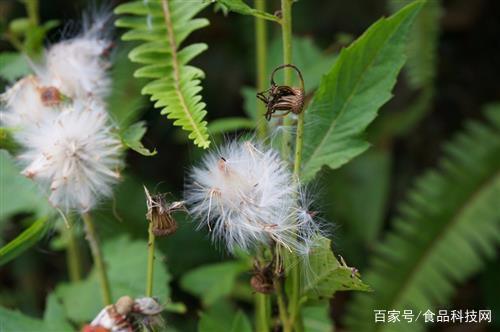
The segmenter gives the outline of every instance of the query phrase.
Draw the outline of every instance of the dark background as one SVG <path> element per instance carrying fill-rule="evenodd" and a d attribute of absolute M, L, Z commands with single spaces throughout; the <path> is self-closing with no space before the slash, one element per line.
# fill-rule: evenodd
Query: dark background
<path fill-rule="evenodd" d="M 406 135 L 394 138 L 388 143 L 392 156 L 390 168 L 392 178 L 384 220 L 389 221 L 395 212 L 395 205 L 400 200 L 413 178 L 429 167 L 435 166 L 440 153 L 440 143 L 448 139 L 462 127 L 465 119 L 481 117 L 481 109 L 485 104 L 500 100 L 500 2 L 495 0 L 442 0 L 443 12 L 440 22 L 441 30 L 437 54 L 436 91 L 426 116 Z M 229 116 L 244 116 L 241 87 L 254 85 L 255 54 L 252 18 L 230 13 L 227 18 L 209 7 L 201 14 L 210 20 L 210 26 L 194 33 L 187 42 L 204 41 L 210 49 L 194 60 L 194 64 L 206 72 L 203 95 L 208 107 L 208 121 Z M 147 183 L 178 196 L 182 191 L 185 169 L 201 152 L 182 140 L 177 129 L 165 118 L 145 103 L 143 119 L 147 121 L 149 129 L 144 140 L 145 146 L 158 148 L 159 154 L 149 159 L 131 151 L 127 156 L 128 173 L 134 178 L 133 183 Z M 293 28 L 295 36 L 310 36 L 321 49 L 337 49 L 340 45 L 338 34 L 347 34 L 356 37 L 381 16 L 390 13 L 386 1 L 382 0 L 313 0 L 301 0 L 294 5 Z M 33 315 L 41 316 L 46 294 L 60 281 L 66 279 L 64 252 L 50 250 L 50 235 L 34 248 L 0 269 L 1 292 L 0 303 Z M 209 245 L 205 235 L 185 229 L 174 242 L 161 245 L 171 260 L 169 267 L 176 276 L 202 263 L 219 260 L 227 255 Z M 458 289 L 453 300 L 454 306 L 475 309 L 499 305 L 500 293 L 486 294 L 486 285 L 499 276 L 500 262 L 489 262 L 485 271 L 473 277 Z M 76 30 L 82 11 L 92 6 L 86 1 L 41 0 L 41 20 L 57 19 L 69 25 L 62 34 L 56 29 L 49 34 L 47 45 Z M 355 242 L 350 242 L 349 228 L 335 210 L 340 201 L 330 201 L 326 194 L 327 209 L 325 218 L 334 222 L 334 248 L 362 271 L 370 248 L 356 248 Z M 398 113 L 411 96 L 405 77 L 403 74 L 395 90 L 396 97 L 380 111 L 388 115 Z M 0 0 L 1 19 L 6 21 L 24 14 L 22 5 L 14 1 Z M 188 315 L 196 315 L 197 300 L 179 289 L 174 280 L 172 296 L 185 302 L 190 308 Z M 23 227 L 11 221 L 2 231 L 2 237 L 5 242 L 16 236 Z M 345 300 L 351 295 L 344 293 L 335 299 L 332 311 L 335 319 L 342 315 Z M 146 236 L 136 226 L 120 225 L 135 237 Z M 281 36 L 278 27 L 269 23 L 269 39 Z M 105 236 L 114 232 L 113 225 L 101 224 Z M 279 1 L 269 1 L 269 12 L 279 9 Z M 0 41 L 0 51 L 11 50 L 8 42 Z M 323 172 L 322 179 L 327 182 L 334 172 Z M 454 327 L 440 325 L 439 330 L 459 330 Z M 142 208 L 130 214 L 141 216 L 144 212 Z M 321 191 L 328 193 L 329 189 L 319 184 Z M 197 249 L 192 249 L 192 244 L 197 241 Z M 131 184 L 129 180 L 120 190 Z"/>

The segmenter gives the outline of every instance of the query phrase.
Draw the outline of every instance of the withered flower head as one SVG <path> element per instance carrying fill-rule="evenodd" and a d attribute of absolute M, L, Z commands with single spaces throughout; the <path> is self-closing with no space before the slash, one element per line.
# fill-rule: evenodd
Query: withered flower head
<path fill-rule="evenodd" d="M 177 229 L 178 225 L 172 215 L 173 212 L 181 210 L 185 210 L 183 201 L 168 203 L 165 198 L 165 194 L 157 194 L 151 195 L 145 186 L 144 188 L 146 194 L 147 210 L 146 218 L 152 223 L 152 228 L 154 236 L 167 236 L 173 234 Z"/>
<path fill-rule="evenodd" d="M 274 291 L 273 278 L 273 263 L 262 266 L 258 262 L 254 262 L 254 267 L 253 274 L 250 280 L 250 284 L 254 291 L 259 293 L 268 294 L 272 293 Z"/>
<path fill-rule="evenodd" d="M 302 112 L 304 105 L 305 94 L 304 87 L 304 81 L 300 70 L 295 66 L 291 64 L 284 64 L 274 69 L 271 76 L 271 87 L 267 90 L 257 93 L 257 98 L 264 102 L 266 105 L 267 111 L 265 116 L 268 121 L 273 117 L 282 117 L 290 113 L 298 114 Z M 277 71 L 288 67 L 295 70 L 299 77 L 301 83 L 301 87 L 293 87 L 285 85 L 278 85 L 274 80 L 274 76 Z M 273 115 L 277 112 L 282 112 L 281 114 Z"/>

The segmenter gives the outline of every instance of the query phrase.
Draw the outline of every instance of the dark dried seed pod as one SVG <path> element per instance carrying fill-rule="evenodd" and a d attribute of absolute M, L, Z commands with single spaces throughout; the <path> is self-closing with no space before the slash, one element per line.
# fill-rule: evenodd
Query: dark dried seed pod
<path fill-rule="evenodd" d="M 167 203 L 164 194 L 160 194 L 150 195 L 146 187 L 144 187 L 146 195 L 147 207 L 148 208 L 146 216 L 147 220 L 152 223 L 152 231 L 154 235 L 159 237 L 171 235 L 177 230 L 178 226 L 176 221 L 172 215 L 173 212 L 181 210 L 185 210 L 183 202 L 179 202 Z"/>

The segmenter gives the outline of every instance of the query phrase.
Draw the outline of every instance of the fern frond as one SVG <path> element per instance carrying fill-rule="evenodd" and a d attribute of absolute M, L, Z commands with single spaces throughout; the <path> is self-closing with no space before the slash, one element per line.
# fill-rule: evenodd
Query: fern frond
<path fill-rule="evenodd" d="M 410 191 L 407 201 L 400 207 L 400 216 L 393 223 L 393 229 L 375 251 L 371 269 L 365 275 L 365 280 L 376 291 L 372 294 L 357 294 L 350 306 L 346 322 L 352 331 L 409 331 L 422 329 L 422 322 L 392 324 L 374 323 L 374 310 L 401 310 L 410 309 L 418 313 L 444 305 L 453 293 L 456 286 L 481 269 L 487 259 L 496 255 L 496 247 L 500 242 L 500 210 L 497 205 L 500 191 L 500 105 L 489 108 L 486 113 L 489 124 L 468 123 L 465 130 L 445 146 L 445 154 L 437 170 L 432 170 L 417 181 L 415 188 Z"/>
<path fill-rule="evenodd" d="M 128 15 L 116 20 L 116 26 L 131 29 L 122 36 L 122 40 L 131 41 L 137 40 L 144 42 L 129 53 L 129 57 L 132 61 L 144 65 L 133 74 L 139 78 L 147 78 L 152 80 L 142 90 L 143 94 L 151 95 L 151 100 L 155 102 L 154 107 L 162 109 L 162 114 L 166 114 L 168 119 L 174 119 L 174 124 L 189 132 L 189 137 L 199 147 L 208 148 L 210 142 L 207 128 L 205 104 L 199 94 L 202 89 L 200 80 L 205 77 L 203 71 L 198 68 L 188 65 L 189 61 L 208 48 L 204 43 L 193 44 L 183 48 L 179 47 L 192 32 L 208 25 L 208 20 L 201 18 L 192 18 L 204 8 L 209 5 L 209 1 L 157 0 L 140 0 L 126 3 L 117 7 L 115 13 Z"/>

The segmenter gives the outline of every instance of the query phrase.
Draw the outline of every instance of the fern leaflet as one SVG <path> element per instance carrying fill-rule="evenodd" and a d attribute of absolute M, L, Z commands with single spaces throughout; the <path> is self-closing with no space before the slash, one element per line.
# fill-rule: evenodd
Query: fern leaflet
<path fill-rule="evenodd" d="M 144 65 L 134 73 L 135 77 L 152 79 L 143 89 L 141 93 L 151 95 L 151 100 L 155 102 L 155 107 L 162 108 L 162 114 L 166 114 L 168 118 L 174 120 L 174 124 L 189 132 L 189 137 L 199 147 L 208 148 L 210 142 L 207 128 L 205 104 L 199 94 L 202 89 L 200 80 L 204 77 L 203 71 L 198 68 L 188 65 L 189 61 L 207 49 L 207 45 L 202 43 L 193 44 L 181 49 L 180 45 L 192 32 L 208 25 L 208 20 L 201 18 L 192 18 L 210 3 L 199 1 L 165 0 L 140 0 L 126 3 L 117 7 L 115 13 L 128 15 L 116 20 L 116 26 L 131 29 L 122 36 L 122 40 L 131 41 L 136 40 L 144 42 L 129 53 L 129 57 L 132 61 Z"/>
<path fill-rule="evenodd" d="M 371 270 L 365 274 L 365 280 L 376 291 L 372 294 L 357 294 L 350 307 L 347 323 L 352 331 L 410 331 L 423 329 L 421 322 L 394 324 L 373 323 L 374 310 L 411 310 L 422 313 L 448 301 L 454 290 L 456 284 L 464 281 L 483 266 L 486 260 L 495 256 L 497 246 L 500 242 L 500 210 L 497 205 L 500 194 L 500 112 L 500 105 L 489 108 L 486 113 L 490 125 L 471 122 L 466 126 L 466 130 L 445 146 L 445 157 L 441 160 L 439 169 L 430 171 L 416 182 L 416 188 L 410 191 L 407 202 L 400 207 L 400 217 L 393 222 L 393 229 L 376 249 Z"/>

